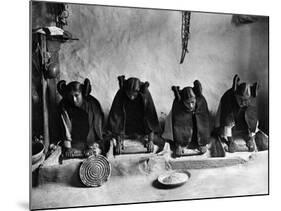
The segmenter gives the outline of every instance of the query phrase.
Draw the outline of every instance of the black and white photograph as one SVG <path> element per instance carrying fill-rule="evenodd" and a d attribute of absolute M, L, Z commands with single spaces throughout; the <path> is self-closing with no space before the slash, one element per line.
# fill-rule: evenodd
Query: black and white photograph
<path fill-rule="evenodd" d="M 139 7 L 61 2 L 29 1 L 30 17 L 30 68 L 29 72 L 30 82 L 30 156 L 30 209 L 34 210 L 145 203 L 170 202 L 191 200 L 248 196 L 264 196 L 269 194 L 269 101 L 269 16 L 262 14 L 245 14 L 175 9 Z"/>

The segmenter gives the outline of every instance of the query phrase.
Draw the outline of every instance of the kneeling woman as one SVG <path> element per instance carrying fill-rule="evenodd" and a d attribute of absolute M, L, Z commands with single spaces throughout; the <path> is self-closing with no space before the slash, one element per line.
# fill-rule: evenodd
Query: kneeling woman
<path fill-rule="evenodd" d="M 221 138 L 222 141 L 226 143 L 225 147 L 226 151 L 232 152 L 239 151 L 238 140 L 244 140 L 249 151 L 255 151 L 255 136 L 258 129 L 257 102 L 257 94 L 258 86 L 257 82 L 253 84 L 245 83 L 246 82 L 240 83 L 239 75 L 235 75 L 233 79 L 233 84 L 231 88 L 225 92 L 221 98 L 217 114 L 216 121 L 216 126 L 218 129 L 218 134 Z"/>
<path fill-rule="evenodd" d="M 65 157 L 69 157 L 70 158 L 75 157 L 85 156 L 87 157 L 94 154 L 98 154 L 103 153 L 103 136 L 102 132 L 104 115 L 102 109 L 98 100 L 90 95 L 91 87 L 89 79 L 85 79 L 84 84 L 79 83 L 81 82 L 74 81 L 67 84 L 64 80 L 59 82 L 57 86 L 58 91 L 63 98 L 60 102 L 59 106 L 59 110 L 61 122 L 61 139 L 63 140 L 64 152 Z"/>
<path fill-rule="evenodd" d="M 116 94 L 112 104 L 108 119 L 108 131 L 117 141 L 115 149 L 115 154 L 120 154 L 123 147 L 123 140 L 126 139 L 143 139 L 148 152 L 153 152 L 154 148 L 155 133 L 159 133 L 160 129 L 159 122 L 154 104 L 150 93 L 148 89 L 149 83 L 147 82 L 142 82 L 137 78 L 130 78 L 126 80 L 124 76 L 118 76 L 119 84 L 119 89 Z"/>
<path fill-rule="evenodd" d="M 168 116 L 165 123 L 165 130 L 161 137 L 175 142 L 176 150 L 175 152 L 176 156 L 183 156 L 185 148 L 194 149 L 198 149 L 200 153 L 204 154 L 207 150 L 206 144 L 207 145 L 209 141 L 210 132 L 209 125 L 209 113 L 207 103 L 202 93 L 202 89 L 201 84 L 197 79 L 194 83 L 194 87 L 186 87 L 181 90 L 178 86 L 173 86 L 172 89 L 174 91 L 175 97 L 170 114 Z"/>

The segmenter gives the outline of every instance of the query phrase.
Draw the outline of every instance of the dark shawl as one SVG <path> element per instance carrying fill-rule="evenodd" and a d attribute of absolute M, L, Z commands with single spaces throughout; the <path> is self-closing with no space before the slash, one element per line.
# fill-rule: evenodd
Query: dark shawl
<path fill-rule="evenodd" d="M 172 108 L 172 121 L 173 135 L 175 142 L 176 142 L 184 146 L 189 144 L 193 139 L 197 139 L 197 144 L 200 146 L 204 146 L 208 144 L 210 135 L 209 120 L 209 112 L 207 102 L 202 94 L 201 83 L 200 85 L 200 89 L 197 89 L 197 85 L 193 87 L 196 98 L 196 106 L 195 111 L 191 112 L 187 110 L 182 101 L 180 93 L 179 87 L 176 88 L 178 94 L 175 98 Z M 195 84 L 200 83 L 195 81 Z M 174 88 L 173 89 L 175 92 Z"/>
<path fill-rule="evenodd" d="M 64 99 L 62 99 L 59 106 L 60 108 L 61 117 L 67 122 L 67 128 L 66 129 L 62 122 L 62 138 L 66 141 L 66 137 L 67 129 L 69 130 L 71 134 L 71 139 L 74 141 L 82 141 L 91 144 L 96 141 L 101 141 L 103 138 L 102 129 L 103 131 L 103 124 L 104 114 L 102 110 L 101 106 L 97 99 L 90 95 L 84 97 L 82 106 L 80 108 L 72 106 Z M 68 116 L 65 115 L 65 111 L 66 112 Z"/>
<path fill-rule="evenodd" d="M 240 108 L 235 98 L 234 89 L 230 89 L 225 92 L 220 101 L 221 110 L 220 113 L 220 127 L 231 126 L 234 121 L 236 126 L 237 125 L 246 124 L 247 129 L 251 132 L 255 132 L 257 125 L 258 120 L 257 117 L 257 104 L 256 99 L 255 97 L 251 97 L 250 102 L 247 108 Z M 238 116 L 242 109 L 244 110 L 242 115 L 244 115 L 244 119 Z"/>
<path fill-rule="evenodd" d="M 117 92 L 115 96 L 109 113 L 107 130 L 116 135 L 125 135 L 126 116 L 127 112 L 126 111 L 126 105 L 129 99 L 126 95 L 124 87 L 123 82 L 126 83 L 126 81 L 122 81 L 122 85 L 119 80 L 120 88 Z M 139 112 L 143 114 L 143 121 L 138 124 L 143 124 L 144 128 L 144 133 L 139 135 L 145 135 L 151 132 L 160 133 L 160 126 L 156 111 L 152 97 L 148 89 L 148 82 L 144 83 L 141 83 L 141 88 L 138 95 L 138 99 L 141 104 L 139 107 Z"/>

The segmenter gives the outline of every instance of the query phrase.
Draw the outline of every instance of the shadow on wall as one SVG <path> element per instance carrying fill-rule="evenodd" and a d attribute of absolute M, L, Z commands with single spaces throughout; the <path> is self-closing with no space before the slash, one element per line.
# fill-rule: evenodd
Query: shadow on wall
<path fill-rule="evenodd" d="M 246 30 L 249 32 L 245 36 L 247 35 L 247 38 L 241 38 L 239 43 L 241 54 L 239 54 L 241 60 L 246 61 L 242 63 L 237 71 L 242 81 L 246 81 L 250 83 L 259 82 L 258 105 L 258 110 L 259 128 L 263 131 L 268 134 L 269 130 L 269 95 L 268 90 L 269 86 L 268 82 L 269 78 L 268 59 L 269 54 L 268 49 L 269 39 L 268 35 L 269 31 L 269 21 L 268 17 L 256 17 L 256 22 L 237 26 L 237 30 Z"/>
<path fill-rule="evenodd" d="M 258 97 L 258 107 L 259 111 L 258 115 L 259 121 L 259 125 L 260 129 L 264 131 L 267 134 L 269 134 L 269 83 L 268 85 L 269 79 L 269 66 L 268 62 L 269 54 L 268 50 L 269 46 L 269 18 L 260 18 L 259 21 L 260 24 L 254 24 L 251 30 L 251 37 L 255 37 L 251 41 L 251 52 L 250 56 L 248 69 L 249 77 L 253 82 L 258 81 L 260 87 L 260 91 Z"/>

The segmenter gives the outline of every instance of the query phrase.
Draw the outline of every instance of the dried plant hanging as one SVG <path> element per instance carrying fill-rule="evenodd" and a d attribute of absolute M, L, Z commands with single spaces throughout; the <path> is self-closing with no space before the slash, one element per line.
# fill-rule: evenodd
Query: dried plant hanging
<path fill-rule="evenodd" d="M 180 62 L 180 64 L 182 64 L 184 60 L 186 53 L 189 52 L 188 49 L 188 42 L 190 34 L 190 22 L 191 12 L 187 11 L 183 11 L 182 14 L 182 26 L 181 30 L 182 46 L 182 52 Z"/>

